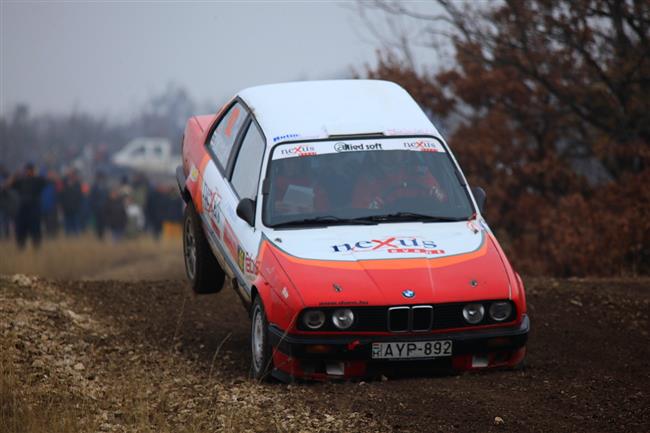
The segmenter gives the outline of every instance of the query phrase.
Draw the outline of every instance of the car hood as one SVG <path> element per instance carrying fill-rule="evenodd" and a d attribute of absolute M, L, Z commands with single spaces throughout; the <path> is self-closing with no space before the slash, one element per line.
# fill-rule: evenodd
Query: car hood
<path fill-rule="evenodd" d="M 452 302 L 491 299 L 506 299 L 510 297 L 510 286 L 504 264 L 491 234 L 481 223 L 464 221 L 451 223 L 414 223 L 382 224 L 374 226 L 336 226 L 320 229 L 290 230 L 276 231 L 266 239 L 280 263 L 299 292 L 305 306 L 346 305 L 389 305 Z"/>

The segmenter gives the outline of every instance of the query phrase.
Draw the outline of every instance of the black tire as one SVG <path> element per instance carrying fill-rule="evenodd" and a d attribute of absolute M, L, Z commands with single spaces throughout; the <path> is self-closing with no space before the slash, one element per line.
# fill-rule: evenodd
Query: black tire
<path fill-rule="evenodd" d="M 183 250 L 186 274 L 191 284 L 192 290 L 197 294 L 206 294 L 217 293 L 222 289 L 225 277 L 225 273 L 218 263 L 211 250 L 202 227 L 200 218 L 191 201 L 187 204 L 184 215 L 183 234 Z"/>
<path fill-rule="evenodd" d="M 256 296 L 253 303 L 251 311 L 251 332 L 250 336 L 251 346 L 251 375 L 254 380 L 267 380 L 271 378 L 269 374 L 273 367 L 272 352 L 268 336 L 268 323 L 263 304 L 260 297 Z"/>

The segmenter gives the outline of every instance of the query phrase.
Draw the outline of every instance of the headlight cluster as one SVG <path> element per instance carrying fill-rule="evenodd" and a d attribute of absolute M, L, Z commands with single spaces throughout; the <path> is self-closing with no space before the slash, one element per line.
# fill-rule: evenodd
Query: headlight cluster
<path fill-rule="evenodd" d="M 354 314 L 352 310 L 348 309 L 337 309 L 332 311 L 329 318 L 335 327 L 340 330 L 345 330 L 351 327 L 354 322 Z M 308 310 L 303 313 L 302 318 L 303 323 L 309 330 L 317 330 L 321 328 L 325 325 L 327 318 L 326 314 L 321 310 L 314 309 L 312 310 Z"/>
<path fill-rule="evenodd" d="M 324 325 L 325 321 L 325 315 L 323 311 L 319 310 L 310 310 L 305 312 L 303 316 L 303 323 L 310 329 L 315 330 L 320 328 Z"/>
<path fill-rule="evenodd" d="M 510 302 L 506 301 L 495 301 L 490 304 L 488 310 L 489 318 L 493 321 L 498 322 L 502 322 L 508 319 L 512 313 L 512 306 Z M 463 317 L 468 324 L 474 325 L 482 322 L 485 317 L 486 309 L 483 303 L 471 303 L 464 306 L 462 311 Z"/>

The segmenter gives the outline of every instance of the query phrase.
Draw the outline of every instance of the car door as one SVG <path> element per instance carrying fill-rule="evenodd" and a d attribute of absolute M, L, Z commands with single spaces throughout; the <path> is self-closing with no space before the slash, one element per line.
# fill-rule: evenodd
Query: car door
<path fill-rule="evenodd" d="M 232 252 L 236 251 L 236 261 L 242 284 L 249 298 L 251 285 L 257 275 L 257 265 L 256 261 L 261 238 L 261 230 L 252 227 L 245 221 L 236 215 L 237 206 L 242 199 L 247 198 L 256 201 L 259 189 L 261 172 L 266 143 L 265 138 L 257 122 L 251 117 L 245 126 L 241 140 L 237 143 L 238 147 L 230 176 L 229 189 L 224 195 L 222 200 L 225 217 L 225 227 L 232 230 L 234 246 L 228 250 Z"/>
<path fill-rule="evenodd" d="M 237 143 L 241 140 L 244 127 L 249 123 L 249 113 L 245 106 L 239 101 L 234 101 L 231 105 L 215 123 L 205 143 L 206 149 L 210 155 L 210 159 L 204 168 L 201 187 L 201 204 L 200 213 L 210 246 L 215 256 L 226 273 L 231 277 L 241 278 L 238 272 L 237 257 L 237 239 L 226 215 L 232 211 L 234 215 L 232 191 L 229 181 L 238 147 Z"/>

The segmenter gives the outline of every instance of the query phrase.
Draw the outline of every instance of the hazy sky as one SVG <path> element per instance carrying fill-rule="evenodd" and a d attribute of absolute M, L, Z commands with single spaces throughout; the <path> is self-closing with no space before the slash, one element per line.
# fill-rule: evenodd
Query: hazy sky
<path fill-rule="evenodd" d="M 18 102 L 28 103 L 32 112 L 69 112 L 74 108 L 121 118 L 138 108 L 150 95 L 162 91 L 170 82 L 185 87 L 196 101 L 219 103 L 242 88 L 258 84 L 303 79 L 337 78 L 349 74 L 352 67 L 362 70 L 365 63 L 373 63 L 377 46 L 354 9 L 354 4 L 343 2 L 252 2 L 74 1 L 0 1 L 2 51 L 0 56 L 1 90 L 0 98 L 2 113 Z"/>

